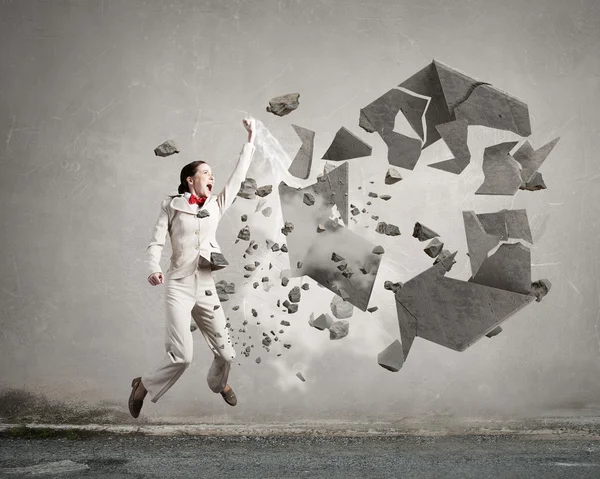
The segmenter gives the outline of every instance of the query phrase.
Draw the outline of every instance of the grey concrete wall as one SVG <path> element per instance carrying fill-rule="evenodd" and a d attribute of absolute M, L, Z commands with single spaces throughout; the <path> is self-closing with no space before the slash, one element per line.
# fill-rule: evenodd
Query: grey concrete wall
<path fill-rule="evenodd" d="M 232 409 L 206 387 L 205 377 L 211 355 L 200 334 L 195 337 L 195 363 L 157 405 L 145 404 L 143 413 L 152 420 L 176 416 L 219 421 L 383 418 L 433 414 L 467 416 L 536 415 L 598 407 L 600 351 L 598 273 L 599 200 L 600 8 L 595 0 L 565 1 L 277 1 L 97 1 L 3 1 L 0 5 L 0 272 L 0 386 L 41 393 L 53 399 L 126 404 L 130 380 L 157 365 L 163 354 L 164 286 L 152 287 L 147 282 L 143 255 L 163 197 L 177 187 L 180 167 L 198 158 L 211 162 L 219 189 L 232 169 L 246 136 L 240 121 L 247 114 L 263 121 L 292 157 L 300 145 L 291 123 L 315 130 L 315 175 L 323 166 L 319 160 L 342 125 L 373 146 L 373 157 L 351 160 L 350 201 L 363 208 L 371 180 L 382 181 L 387 167 L 384 142 L 358 127 L 359 109 L 436 59 L 515 95 L 529 105 L 533 132 L 529 139 L 535 149 L 559 135 L 562 139 L 541 168 L 548 188 L 537 192 L 519 191 L 514 197 L 473 195 L 483 179 L 481 165 L 484 146 L 520 137 L 479 127 L 470 127 L 472 163 L 459 177 L 425 166 L 450 157 L 442 141 L 425 150 L 414 171 L 403 171 L 404 181 L 384 190 L 394 198 L 373 203 L 366 220 L 349 226 L 386 250 L 370 304 L 379 306 L 377 313 L 354 312 L 349 336 L 336 342 L 306 324 L 310 313 L 326 312 L 332 295 L 312 282 L 297 314 L 275 316 L 293 322 L 284 337 L 294 345 L 280 357 L 263 351 L 261 364 L 254 363 L 262 330 L 250 320 L 255 348 L 248 360 L 239 354 L 230 382 L 238 394 L 239 405 Z M 399 336 L 393 294 L 383 289 L 383 280 L 406 281 L 432 263 L 411 234 L 416 220 L 439 232 L 449 248 L 460 251 L 450 277 L 469 279 L 462 211 L 490 212 L 505 208 L 526 208 L 534 236 L 532 277 L 551 279 L 554 288 L 542 302 L 529 305 L 504 324 L 504 333 L 459 353 L 417 338 L 402 371 L 393 374 L 377 365 L 376 354 Z M 215 277 L 237 282 L 239 292 L 228 303 L 260 308 L 263 326 L 271 328 L 267 314 L 284 295 L 282 287 L 269 296 L 240 282 L 244 244 L 233 244 L 245 206 L 240 199 L 223 220 L 217 237 L 232 266 Z M 299 110 L 281 119 L 264 111 L 269 98 L 288 92 L 301 93 Z M 370 213 L 399 226 L 403 236 L 383 237 L 375 232 Z M 168 137 L 178 141 L 182 153 L 168 158 L 156 158 L 151 150 Z M 170 249 L 166 246 L 162 262 L 165 272 Z M 231 316 L 236 329 L 243 317 Z M 302 370 L 306 383 L 295 377 Z"/>

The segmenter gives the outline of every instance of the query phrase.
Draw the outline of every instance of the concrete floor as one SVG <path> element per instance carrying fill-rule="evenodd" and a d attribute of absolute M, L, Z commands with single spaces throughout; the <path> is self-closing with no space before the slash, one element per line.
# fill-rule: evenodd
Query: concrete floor
<path fill-rule="evenodd" d="M 160 436 L 109 434 L 78 438 L 31 439 L 4 437 L 0 439 L 0 477 L 179 478 L 316 478 L 467 478 L 600 478 L 600 440 L 587 438 L 564 439 L 551 436 L 493 435 L 444 436 L 322 437 L 314 435 L 288 437 L 276 436 Z"/>

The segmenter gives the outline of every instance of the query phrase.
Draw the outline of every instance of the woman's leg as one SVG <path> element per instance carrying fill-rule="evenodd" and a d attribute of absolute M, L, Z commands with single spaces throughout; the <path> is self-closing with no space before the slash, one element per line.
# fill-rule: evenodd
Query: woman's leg
<path fill-rule="evenodd" d="M 142 383 L 149 394 L 152 402 L 156 402 L 178 379 L 189 366 L 193 355 L 193 340 L 189 325 L 191 311 L 195 304 L 196 292 L 196 273 L 181 279 L 167 279 L 166 286 L 166 313 L 165 346 L 166 354 L 162 363 L 156 371 L 142 378 Z"/>
<path fill-rule="evenodd" d="M 214 355 L 214 359 L 208 371 L 207 380 L 210 389 L 216 393 L 221 393 L 227 384 L 231 364 L 236 356 L 226 323 L 226 318 L 219 300 L 210 268 L 210 263 L 202 260 L 198 272 L 198 296 L 192 311 L 192 316 L 198 326 Z M 211 291 L 210 295 L 206 295 L 206 291 Z"/>

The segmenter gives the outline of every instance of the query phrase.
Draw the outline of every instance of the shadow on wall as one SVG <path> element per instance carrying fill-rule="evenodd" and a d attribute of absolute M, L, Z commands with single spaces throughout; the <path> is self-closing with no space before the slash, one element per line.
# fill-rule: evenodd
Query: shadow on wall
<path fill-rule="evenodd" d="M 51 400 L 41 395 L 37 395 L 25 390 L 15 389 L 11 389 L 0 392 L 0 423 L 9 424 L 24 423 L 57 424 L 75 424 L 79 425 L 88 424 L 138 424 L 143 421 L 133 419 L 122 404 L 103 402 L 97 405 L 90 405 L 80 401 L 71 403 L 61 401 Z"/>

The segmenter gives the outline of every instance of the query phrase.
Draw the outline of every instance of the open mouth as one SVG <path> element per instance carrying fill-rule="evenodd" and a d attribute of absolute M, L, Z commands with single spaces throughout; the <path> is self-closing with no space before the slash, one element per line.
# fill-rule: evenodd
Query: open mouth
<path fill-rule="evenodd" d="M 212 192 L 213 186 L 212 184 L 208 184 L 207 187 L 208 188 L 210 192 Z"/>

